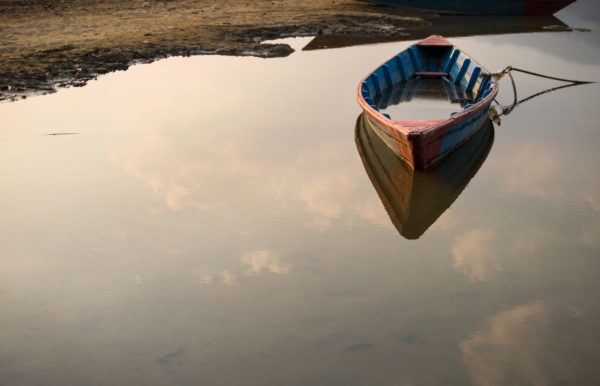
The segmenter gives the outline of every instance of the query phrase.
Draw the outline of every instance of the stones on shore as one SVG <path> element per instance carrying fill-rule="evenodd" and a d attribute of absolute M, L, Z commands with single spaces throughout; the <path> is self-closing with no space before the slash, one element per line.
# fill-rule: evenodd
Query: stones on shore
<path fill-rule="evenodd" d="M 293 48 L 286 44 L 263 44 L 258 47 L 262 48 L 261 53 L 268 57 L 284 57 L 288 56 L 294 52 Z"/>
<path fill-rule="evenodd" d="M 237 56 L 251 56 L 267 58 L 282 57 L 288 56 L 295 51 L 293 48 L 286 44 L 257 44 L 251 46 L 217 50 L 216 54 L 220 55 Z"/>
<path fill-rule="evenodd" d="M 559 31 L 570 31 L 587 32 L 591 32 L 591 30 L 590 29 L 582 28 L 571 27 L 566 25 L 549 25 L 542 27 L 542 28 L 546 30 Z"/>

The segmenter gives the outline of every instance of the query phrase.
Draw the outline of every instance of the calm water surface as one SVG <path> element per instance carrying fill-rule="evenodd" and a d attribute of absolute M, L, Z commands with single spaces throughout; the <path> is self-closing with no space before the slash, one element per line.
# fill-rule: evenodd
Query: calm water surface
<path fill-rule="evenodd" d="M 539 97 L 518 107 L 494 129 L 494 142 L 486 159 L 460 195 L 418 239 L 408 240 L 399 233 L 365 171 L 355 141 L 355 123 L 360 111 L 354 99 L 356 83 L 368 72 L 412 41 L 332 50 L 300 51 L 285 59 L 217 57 L 174 58 L 101 77 L 85 87 L 0 105 L 0 246 L 0 385 L 192 385 L 600 385 L 600 154 L 600 87 L 596 84 L 568 88 Z M 595 30 L 462 38 L 452 40 L 490 70 L 513 66 L 570 78 L 600 81 L 600 24 L 572 13 L 559 13 L 564 22 Z M 551 81 L 516 75 L 520 97 L 557 85 Z M 507 80 L 498 101 L 508 104 L 513 96 Z M 301 49 L 308 39 L 291 43 Z"/>
<path fill-rule="evenodd" d="M 455 85 L 449 81 L 442 79 L 415 78 L 399 85 L 392 89 L 385 90 L 382 94 L 375 102 L 377 105 L 379 112 L 388 114 L 394 120 L 414 120 L 445 119 L 453 113 L 461 110 L 467 104 L 473 102 L 474 94 L 459 85 Z"/>

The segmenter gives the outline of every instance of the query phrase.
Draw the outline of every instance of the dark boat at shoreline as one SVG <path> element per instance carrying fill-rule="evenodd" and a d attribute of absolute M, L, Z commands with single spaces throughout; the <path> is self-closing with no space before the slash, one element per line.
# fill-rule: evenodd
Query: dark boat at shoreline
<path fill-rule="evenodd" d="M 355 131 L 355 142 L 366 172 L 386 210 L 392 222 L 402 236 L 408 239 L 417 239 L 451 206 L 480 168 L 486 159 L 494 142 L 494 125 L 488 118 L 471 138 L 444 160 L 432 168 L 425 171 L 413 170 L 388 147 L 377 134 L 370 121 L 362 113 L 357 120 Z"/>
<path fill-rule="evenodd" d="M 426 10 L 434 12 L 458 14 L 477 15 L 551 15 L 577 0 L 455 0 L 451 1 L 443 0 L 362 0 L 369 2 L 384 5 L 399 6 Z"/>

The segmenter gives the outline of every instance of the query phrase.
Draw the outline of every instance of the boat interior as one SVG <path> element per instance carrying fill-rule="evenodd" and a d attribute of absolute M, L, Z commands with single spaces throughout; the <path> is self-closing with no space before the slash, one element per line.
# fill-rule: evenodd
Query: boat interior
<path fill-rule="evenodd" d="M 420 79 L 436 79 L 445 85 L 444 89 L 449 100 L 461 102 L 459 108 L 468 109 L 489 95 L 495 86 L 491 75 L 450 43 L 444 44 L 435 39 L 432 44 L 427 42 L 430 38 L 412 46 L 392 58 L 372 72 L 363 82 L 361 86 L 361 95 L 368 104 L 375 110 L 379 112 L 390 104 L 401 102 L 406 89 L 411 89 L 409 82 Z M 385 117 L 392 119 L 388 113 L 382 112 Z M 450 115 L 454 114 L 459 111 L 452 111 Z"/>
<path fill-rule="evenodd" d="M 403 82 L 390 89 L 383 90 L 382 95 L 375 98 L 375 102 L 381 114 L 386 114 L 396 117 L 402 117 L 403 120 L 420 120 L 443 119 L 458 109 L 464 108 L 467 104 L 473 103 L 473 93 L 467 91 L 459 85 L 455 85 L 444 78 L 428 78 L 416 77 L 405 82 Z M 410 108 L 406 108 L 406 103 L 410 103 Z"/>

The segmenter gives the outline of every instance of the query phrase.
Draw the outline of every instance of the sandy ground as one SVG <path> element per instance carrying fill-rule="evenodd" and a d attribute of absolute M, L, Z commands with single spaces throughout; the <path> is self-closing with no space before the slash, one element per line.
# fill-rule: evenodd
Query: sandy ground
<path fill-rule="evenodd" d="M 264 44 L 260 42 L 280 37 L 344 34 L 394 36 L 405 30 L 423 28 L 427 23 L 417 12 L 399 8 L 383 7 L 352 0 L 134 0 L 0 0 L 0 100 L 13 100 L 23 98 L 33 92 L 53 92 L 56 87 L 81 86 L 99 74 L 125 69 L 133 63 L 175 55 L 213 54 L 270 57 L 287 56 L 293 51 L 289 46 L 281 44 Z"/>

